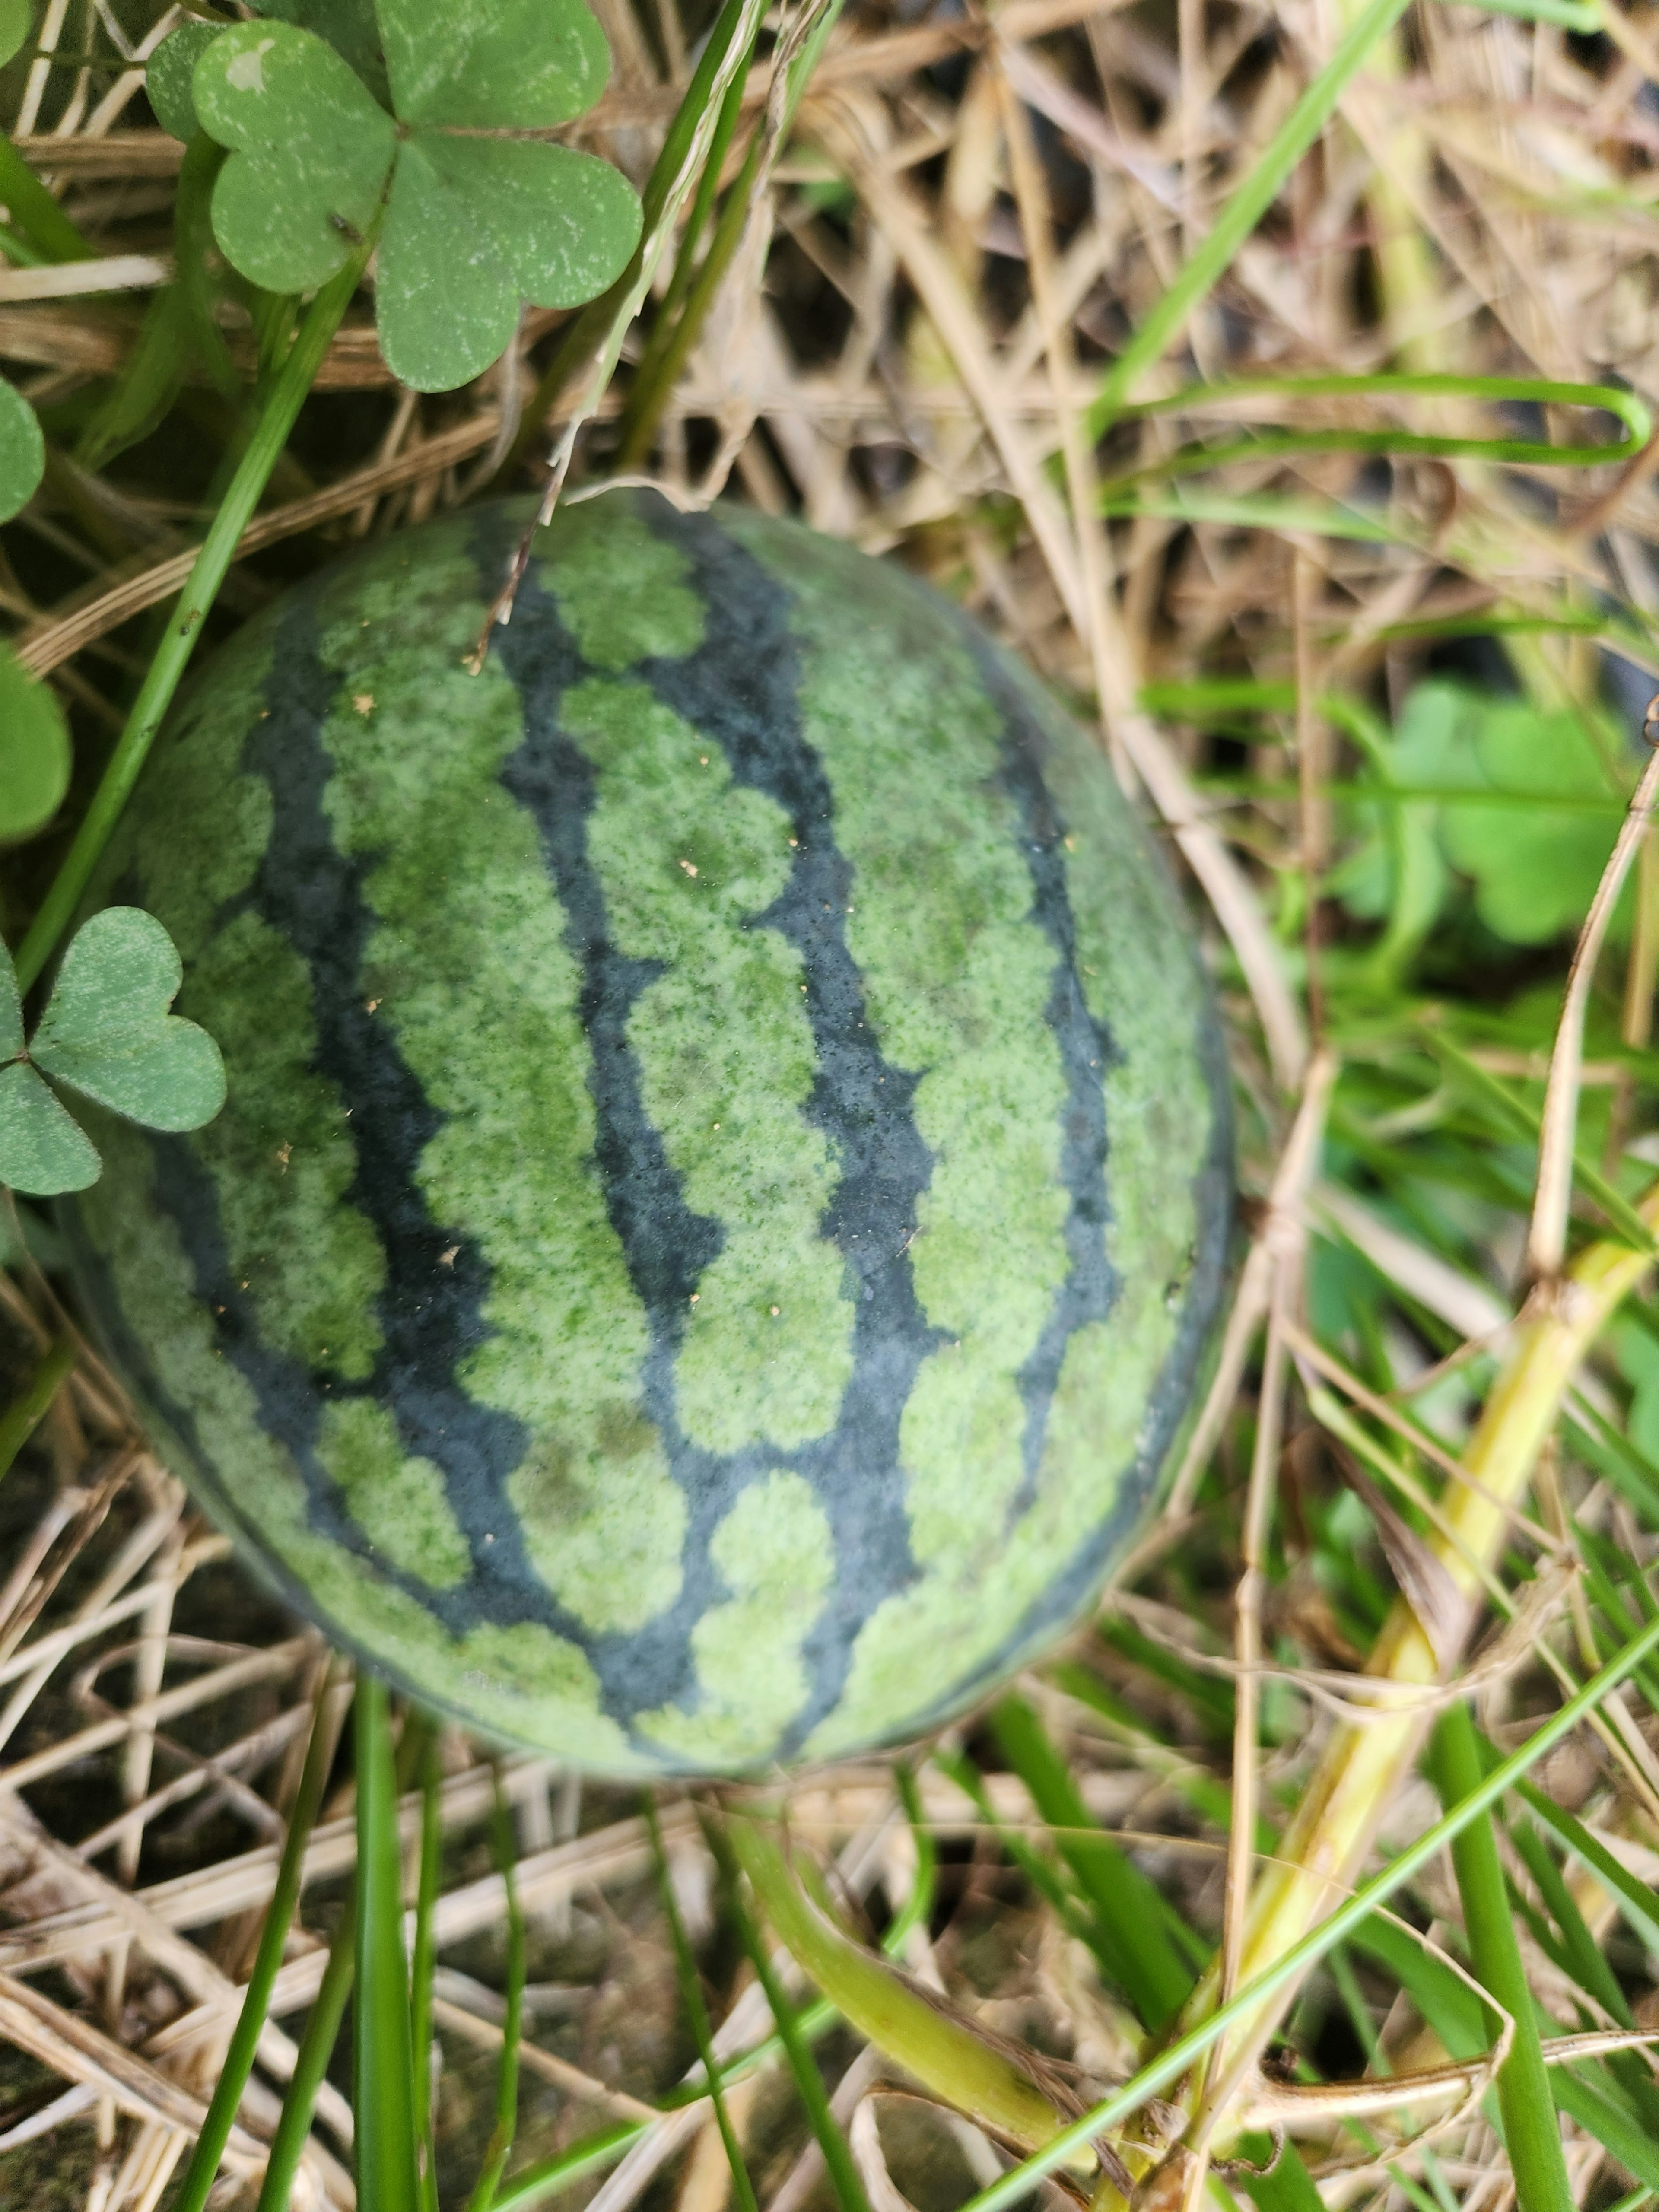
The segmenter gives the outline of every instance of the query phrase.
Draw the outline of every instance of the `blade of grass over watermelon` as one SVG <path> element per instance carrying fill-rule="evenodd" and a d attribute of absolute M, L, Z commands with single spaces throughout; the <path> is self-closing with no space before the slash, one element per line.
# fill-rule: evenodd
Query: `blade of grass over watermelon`
<path fill-rule="evenodd" d="M 325 1681 L 313 1705 L 309 1743 L 260 1940 L 241 2008 L 200 2133 L 174 2200 L 175 2212 L 204 2212 L 253 2065 L 299 1894 L 305 1856 L 325 1785 L 333 1739 L 320 1722 L 327 1686 Z"/>
<path fill-rule="evenodd" d="M 40 976 L 63 938 L 128 799 L 191 659 L 208 614 L 330 345 L 363 275 L 374 240 L 369 235 L 313 298 L 280 371 L 269 386 L 251 437 L 196 557 L 196 561 L 76 835 L 19 947 L 15 962 L 20 988 L 27 991 Z"/>
<path fill-rule="evenodd" d="M 1659 1621 L 1649 1626 L 1469 1794 L 1310 1930 L 1267 1965 L 1230 1999 L 1169 2045 L 1125 2085 L 1060 2131 L 1052 2141 L 973 2197 L 962 2212 L 999 2212 L 1024 2196 L 1036 2180 L 1073 2156 L 1096 2135 L 1108 2133 L 1184 2075 L 1229 2028 L 1250 2018 L 1363 1923 L 1419 1869 L 1504 1795 L 1512 1784 L 1600 1705 L 1653 1650 L 1659 1650 Z"/>
<path fill-rule="evenodd" d="M 1533 2011 L 1533 2000 L 1516 1941 L 1492 1819 L 1488 1813 L 1469 1821 L 1452 1841 L 1452 1858 L 1475 1972 L 1510 2021 L 1510 2045 L 1498 2074 L 1497 2091 L 1520 2212 L 1568 2212 L 1574 2203 L 1554 2106 Z M 1449 1706 L 1436 1729 L 1431 1761 L 1442 1802 L 1449 1810 L 1471 1794 L 1482 1779 L 1482 1765 L 1468 1708 L 1460 1703 Z"/>
<path fill-rule="evenodd" d="M 821 2151 L 834 2195 L 842 2212 L 871 2212 L 868 2200 L 846 2137 L 832 2111 L 823 2080 L 808 2043 L 801 2033 L 799 2016 L 772 1965 L 772 1955 L 744 1900 L 741 1875 L 728 1839 L 716 1821 L 704 1820 L 705 1834 L 726 1883 L 731 1908 L 741 1942 L 765 1996 L 810 2127 Z"/>
<path fill-rule="evenodd" d="M 9 1473 L 20 1451 L 51 1408 L 62 1385 L 72 1370 L 76 1355 L 76 1345 L 69 1337 L 57 1340 L 43 1356 L 25 1389 L 0 1416 L 0 1479 Z"/>
<path fill-rule="evenodd" d="M 1193 1973 L 1182 1960 L 1167 1929 L 1169 1908 L 1160 1892 L 1090 1817 L 1069 1768 L 1028 1702 L 1015 1696 L 1001 1699 L 990 1714 L 993 1732 L 1009 1764 L 1024 1784 L 1042 1819 L 1049 1826 L 1055 1847 L 1090 1904 L 1100 1946 L 1111 1970 L 1146 2030 L 1159 2034 L 1192 1993 Z"/>
<path fill-rule="evenodd" d="M 353 2014 L 353 2102 L 356 2118 L 355 2164 L 359 2202 L 380 2212 L 417 2212 L 420 2198 L 415 2125 L 410 1985 L 403 1934 L 402 1863 L 397 1819 L 397 1794 L 387 1690 L 380 1680 L 364 1672 L 359 1675 L 356 1714 L 357 1855 L 358 1894 Z"/>
<path fill-rule="evenodd" d="M 682 306 L 669 294 L 629 392 L 618 454 L 619 468 L 635 467 L 648 450 L 664 406 L 732 264 L 758 194 L 765 190 L 769 163 L 788 133 L 813 66 L 841 12 L 842 0 L 813 0 L 806 15 L 785 34 L 775 67 L 786 75 L 781 102 L 775 92 L 726 199 L 703 261 L 688 284 Z M 718 181 L 721 154 L 712 145 L 703 174 Z M 687 258 L 699 224 L 695 210 L 681 252 Z M 726 102 L 741 104 L 739 88 L 734 83 Z M 715 137 L 727 127 L 724 111 Z"/>
<path fill-rule="evenodd" d="M 503 481 L 520 468 L 541 438 L 549 412 L 566 385 L 599 346 L 624 305 L 632 298 L 649 241 L 693 181 L 685 173 L 700 125 L 713 108 L 715 118 L 708 132 L 708 154 L 695 166 L 699 179 L 711 162 L 727 94 L 735 90 L 738 100 L 752 55 L 758 21 L 744 0 L 726 0 L 714 22 L 641 194 L 642 239 L 627 268 L 609 290 L 583 309 L 562 339 L 550 365 L 525 407 L 523 421 L 499 475 Z"/>
<path fill-rule="evenodd" d="M 679 1990 L 707 2081 L 716 2121 L 729 2165 L 738 2212 L 758 2212 L 754 2190 L 731 2117 L 720 2071 L 714 2053 L 713 2037 L 696 1964 L 684 1926 L 662 1840 L 654 1802 L 647 1794 L 641 1800 L 653 1854 L 663 1905 L 671 1935 Z"/>

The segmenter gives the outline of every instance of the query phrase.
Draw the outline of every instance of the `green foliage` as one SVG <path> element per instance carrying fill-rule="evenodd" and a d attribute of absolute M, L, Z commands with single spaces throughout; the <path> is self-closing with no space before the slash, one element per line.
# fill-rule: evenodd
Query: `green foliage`
<path fill-rule="evenodd" d="M 1091 1910 L 1091 1943 L 1105 1970 L 1124 1991 L 1146 2028 L 1157 2034 L 1176 2018 L 1190 1994 L 1194 1977 L 1179 1955 L 1166 1923 L 1169 1911 L 1155 1886 L 1091 1819 L 1068 1767 L 1029 1703 L 1009 1696 L 994 1708 L 990 1719 L 1001 1751 L 1028 1788 L 1040 1816 L 1054 1830 L 1060 1854 Z"/>
<path fill-rule="evenodd" d="M 1490 1816 L 1471 1821 L 1452 1844 L 1452 1857 L 1476 1973 L 1513 2021 L 1513 2040 L 1498 2079 L 1498 2098 L 1521 2212 L 1572 2212 L 1573 2198 L 1525 1970 L 1521 1959 L 1492 1822 Z M 1449 1810 L 1476 1787 L 1482 1775 L 1474 1728 L 1466 1705 L 1457 1702 L 1449 1707 L 1437 1728 L 1432 1761 L 1442 1802 Z"/>
<path fill-rule="evenodd" d="M 0 521 L 8 520 L 25 505 L 40 483 L 45 465 L 44 440 L 33 410 L 11 384 L 0 379 Z"/>
<path fill-rule="evenodd" d="M 1546 713 L 1524 698 L 1497 696 L 1437 678 L 1419 684 L 1410 694 L 1395 733 L 1370 735 L 1366 746 L 1384 781 L 1401 795 L 1391 835 L 1369 805 L 1355 811 L 1370 832 L 1339 873 L 1336 885 L 1351 913 L 1370 919 L 1407 908 L 1405 926 L 1415 940 L 1443 913 L 1455 871 L 1473 881 L 1476 914 L 1494 935 L 1518 946 L 1547 943 L 1583 921 L 1616 836 L 1631 781 L 1610 731 L 1598 720 L 1570 710 Z"/>
<path fill-rule="evenodd" d="M 370 1674 L 360 1678 L 354 1716 L 357 1777 L 356 1948 L 353 2021 L 354 2156 L 358 2202 L 380 2212 L 418 2212 L 419 2202 L 408 1966 L 403 1941 L 402 1863 L 397 1819 L 397 1790 L 386 1685 Z"/>
<path fill-rule="evenodd" d="M 218 36 L 223 26 L 187 17 L 155 49 L 146 65 L 145 88 L 149 105 L 161 127 L 171 136 L 188 143 L 200 130 L 193 98 L 192 78 L 197 61 Z"/>
<path fill-rule="evenodd" d="M 385 58 L 374 0 L 257 0 L 251 12 L 261 16 L 289 23 L 313 33 L 334 47 L 366 83 L 377 100 L 386 102 L 388 92 Z"/>
<path fill-rule="evenodd" d="M 485 134 L 545 131 L 583 112 L 603 88 L 607 60 L 603 34 L 580 0 L 517 0 L 493 8 L 478 0 L 438 13 L 407 0 L 376 0 L 391 112 L 374 96 L 374 73 L 365 74 L 362 13 L 330 14 L 331 45 L 295 21 L 235 24 L 212 38 L 197 58 L 191 84 L 195 118 L 229 155 L 212 193 L 213 232 L 228 259 L 246 278 L 274 293 L 306 292 L 327 280 L 363 237 L 380 233 L 375 307 L 383 353 L 399 380 L 420 390 L 448 390 L 477 374 L 506 349 L 525 300 L 546 307 L 574 307 L 604 290 L 626 263 L 640 234 L 640 204 L 627 181 L 605 161 L 542 139 Z"/>
<path fill-rule="evenodd" d="M 52 819 L 67 789 L 70 769 L 70 745 L 65 717 L 54 693 L 27 673 L 9 646 L 0 643 L 0 847 L 32 837 Z"/>
<path fill-rule="evenodd" d="M 0 66 L 10 61 L 28 40 L 32 27 L 33 0 L 0 0 Z"/>
<path fill-rule="evenodd" d="M 26 1049 L 20 994 L 9 957 L 0 954 L 0 1182 L 38 1196 L 83 1188 L 97 1179 L 100 1163 L 94 1147 L 43 1078 L 46 1076 L 146 1127 L 174 1132 L 198 1127 L 217 1113 L 225 1096 L 225 1079 L 218 1048 L 202 1029 L 168 1012 L 183 975 L 178 954 L 161 923 L 140 909 L 116 906 L 90 918 L 70 944 L 45 1013 Z"/>

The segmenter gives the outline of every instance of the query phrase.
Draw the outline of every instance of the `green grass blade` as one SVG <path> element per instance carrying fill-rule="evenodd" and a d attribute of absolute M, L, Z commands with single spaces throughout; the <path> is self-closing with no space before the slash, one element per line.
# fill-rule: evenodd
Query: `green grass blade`
<path fill-rule="evenodd" d="M 526 1973 L 526 1937 L 523 1914 L 517 1897 L 514 1874 L 517 1850 L 498 1769 L 495 1775 L 492 1825 L 495 1861 L 503 1880 L 506 1905 L 507 1961 L 505 2019 L 497 2082 L 496 2115 L 483 2167 L 469 2201 L 468 2212 L 484 2212 L 492 2202 L 516 2134 L 520 2058 Z"/>
<path fill-rule="evenodd" d="M 311 2129 L 316 2096 L 323 2081 L 337 2039 L 354 1979 L 356 1927 L 355 1893 L 348 1898 L 343 1916 L 331 1942 L 321 1984 L 310 2010 L 270 2148 L 255 2212 L 288 2212 L 295 2181 Z"/>
<path fill-rule="evenodd" d="M 1234 398 L 1460 398 L 1500 404 L 1570 405 L 1611 414 L 1625 426 L 1620 442 L 1562 445 L 1522 438 L 1477 439 L 1392 428 L 1372 431 L 1337 428 L 1303 431 L 1267 429 L 1224 447 L 1181 448 L 1101 487 L 1108 494 L 1139 482 L 1212 467 L 1233 459 L 1324 452 L 1469 459 L 1533 465 L 1589 465 L 1632 457 L 1652 434 L 1651 412 L 1635 394 L 1609 385 L 1459 375 L 1387 374 L 1249 379 L 1187 386 L 1174 393 L 1121 409 L 1126 418 L 1184 412 Z"/>
<path fill-rule="evenodd" d="M 641 2119 L 620 2122 L 586 2136 L 574 2145 L 523 2171 L 493 2202 L 491 2212 L 524 2212 L 556 2191 L 620 2159 L 652 2124 Z"/>
<path fill-rule="evenodd" d="M 420 2155 L 421 2199 L 424 2212 L 438 2212 L 434 2149 L 432 2134 L 432 1998 L 436 1958 L 435 1909 L 441 1874 L 441 1848 L 436 1734 L 428 1734 L 421 1758 L 422 1832 L 415 1938 L 411 1965 L 411 2036 L 415 2131 Z M 509 1890 L 509 1914 L 516 1911 L 516 1899 Z"/>
<path fill-rule="evenodd" d="M 377 1677 L 360 1674 L 356 1701 L 358 1899 L 353 2038 L 356 2176 L 359 2203 L 377 2212 L 417 2212 L 420 2197 L 415 2127 L 410 1988 L 403 1936 L 402 1871 L 386 1686 Z"/>
<path fill-rule="evenodd" d="M 818 2144 L 836 2199 L 843 2212 L 870 2212 L 868 2201 L 846 2138 L 831 2110 L 830 2098 L 809 2045 L 800 2033 L 797 2013 L 773 1967 L 771 1952 L 744 1899 L 740 1872 L 726 1837 L 711 1823 L 705 1822 L 705 1833 L 726 1881 L 740 1938 L 764 1993 L 814 2138 Z"/>
<path fill-rule="evenodd" d="M 312 2006 L 273 2139 L 256 2212 L 288 2212 L 294 2181 L 311 2126 L 316 2096 L 337 2042 L 355 1977 L 356 1890 L 355 1876 L 346 1893 L 341 1920 L 332 1939 L 319 1991 Z M 399 1788 L 410 1779 L 425 1758 L 432 1739 L 429 1725 L 418 1711 L 410 1711 L 398 1748 Z"/>
<path fill-rule="evenodd" d="M 665 1913 L 668 1919 L 681 1994 L 707 2080 L 717 2123 L 730 2166 L 738 2212 L 758 2212 L 753 2186 L 742 2155 L 726 2100 L 720 2071 L 714 2053 L 712 2033 L 696 1966 L 674 1892 L 653 1802 L 647 1795 L 643 1801 L 643 1810 L 653 1847 Z"/>
<path fill-rule="evenodd" d="M 208 2199 L 253 2063 L 299 1893 L 305 1853 L 322 1796 L 332 1748 L 331 1732 L 321 1724 L 324 1690 L 313 1707 L 310 1740 L 261 1936 L 242 2005 L 199 2136 L 173 2203 L 173 2212 L 201 2212 Z"/>
<path fill-rule="evenodd" d="M 895 1782 L 908 1819 L 916 1856 L 915 1872 L 909 1895 L 882 1938 L 882 1948 L 889 1957 L 900 1957 L 912 1928 L 926 1925 L 931 1915 L 936 1891 L 937 1851 L 932 1832 L 927 1826 L 914 1771 L 907 1764 L 901 1763 L 895 1768 Z"/>
<path fill-rule="evenodd" d="M 60 1387 L 74 1365 L 76 1347 L 67 1337 L 58 1340 L 47 1351 L 21 1395 L 0 1416 L 0 1479 L 9 1473 L 23 1445 L 49 1411 Z"/>
<path fill-rule="evenodd" d="M 1599 2067 L 1563 2066 L 1552 2069 L 1552 2079 L 1561 2109 L 1605 2146 L 1634 2178 L 1650 2187 L 1659 2188 L 1659 2146 L 1651 2132 Z"/>
<path fill-rule="evenodd" d="M 1306 88 L 1254 166 L 1224 207 L 1208 234 L 1176 275 L 1109 370 L 1087 416 L 1089 431 L 1097 440 L 1129 398 L 1139 374 L 1158 361 L 1178 335 L 1191 313 L 1218 283 L 1334 111 L 1346 88 L 1371 52 L 1404 14 L 1409 0 L 1367 0 L 1327 64 Z"/>
<path fill-rule="evenodd" d="M 1621 1987 L 1585 1922 L 1564 1876 L 1537 1829 L 1531 1821 L 1522 1818 L 1507 1823 L 1513 1844 L 1528 1869 L 1559 1933 L 1569 1972 L 1617 2024 L 1630 2028 L 1636 2025 Z"/>
<path fill-rule="evenodd" d="M 1144 2027 L 1156 2034 L 1178 2013 L 1191 1992 L 1194 1977 L 1177 1953 L 1166 1928 L 1167 1905 L 1153 1884 L 1091 1820 L 1066 1763 L 1029 1704 L 1012 1696 L 1000 1701 L 991 1714 L 992 1728 L 1005 1757 L 1025 1785 L 1041 1817 L 1053 1832 L 1053 1842 L 1091 1907 L 1115 1973 Z"/>
<path fill-rule="evenodd" d="M 9 138 L 0 133 L 0 197 L 13 222 L 50 263 L 64 263 L 97 258 L 99 252 L 64 213 L 52 193 L 43 185 Z"/>
<path fill-rule="evenodd" d="M 1498 2098 L 1520 2212 L 1573 2212 L 1574 2203 L 1566 2169 L 1557 2114 L 1538 2033 L 1534 2003 L 1511 1919 L 1510 1901 L 1490 1814 L 1473 1819 L 1452 1842 L 1452 1856 L 1473 1961 L 1478 1978 L 1513 2020 L 1513 2043 L 1497 2078 Z M 1484 1778 L 1473 1722 L 1462 1703 L 1449 1706 L 1435 1731 L 1431 1765 L 1443 1803 L 1448 1811 L 1471 1794 Z"/>
<path fill-rule="evenodd" d="M 1659 1896 L 1630 1873 L 1583 1824 L 1528 1781 L 1516 1784 L 1516 1792 L 1540 1821 L 1551 1827 L 1567 1848 L 1573 1851 L 1612 1893 L 1638 1937 L 1651 1949 L 1659 1952 Z"/>

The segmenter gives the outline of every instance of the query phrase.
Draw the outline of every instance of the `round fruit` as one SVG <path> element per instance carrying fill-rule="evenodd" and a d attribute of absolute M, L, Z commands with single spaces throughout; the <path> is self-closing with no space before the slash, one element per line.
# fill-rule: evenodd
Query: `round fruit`
<path fill-rule="evenodd" d="M 100 889 L 159 915 L 184 955 L 182 1011 L 219 1040 L 230 1088 L 219 1120 L 185 1139 L 100 1123 L 106 1172 L 75 1217 L 81 1284 L 113 1359 L 201 1502 L 297 1605 L 427 1703 L 595 1771 L 729 1771 L 847 1753 L 922 1731 L 978 1696 L 1077 1616 L 1133 1525 L 1190 1391 L 1221 1280 L 1231 1174 L 1222 1045 L 1176 895 L 1094 744 L 971 623 L 906 574 L 793 525 L 733 508 L 688 518 L 653 496 L 615 495 L 566 510 L 539 538 L 515 612 L 477 675 L 463 665 L 527 511 L 511 503 L 412 532 L 323 573 L 240 632 L 183 705 L 140 784 Z"/>

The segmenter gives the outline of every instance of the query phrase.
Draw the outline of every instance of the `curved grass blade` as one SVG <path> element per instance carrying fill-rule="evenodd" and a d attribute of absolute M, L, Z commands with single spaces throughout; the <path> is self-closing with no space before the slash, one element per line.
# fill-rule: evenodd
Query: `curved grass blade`
<path fill-rule="evenodd" d="M 853 2025 L 939 2097 L 1010 2142 L 1043 2148 L 1044 2156 L 1072 2131 L 1036 2082 L 952 2014 L 934 2004 L 875 1956 L 846 1936 L 803 1892 L 776 1842 L 756 1823 L 733 1816 L 727 1828 L 734 1851 L 775 1932 L 819 1987 Z M 1092 2173 L 1096 2160 L 1086 2141 L 1061 2153 L 1079 2173 Z"/>
<path fill-rule="evenodd" d="M 771 1953 L 744 1901 L 738 1867 L 727 1838 L 713 1823 L 705 1821 L 704 1829 L 711 1849 L 726 1880 L 739 1936 L 763 1990 L 813 2136 L 821 2151 L 836 2198 L 844 2212 L 870 2212 L 869 2203 L 844 2133 L 834 2116 L 822 2076 L 805 2039 L 801 2035 L 798 2015 L 773 1968 Z"/>
<path fill-rule="evenodd" d="M 526 1966 L 525 1923 L 514 1880 L 516 1850 L 498 1769 L 495 1774 L 492 1826 L 496 1864 L 503 1880 L 506 1903 L 507 1962 L 505 2020 L 497 2081 L 496 2115 L 483 2166 L 468 2203 L 468 2212 L 485 2212 L 492 2202 L 516 2133 L 518 2091 Z M 425 2166 L 428 2177 L 434 2172 L 434 2161 L 428 2154 Z M 435 2181 L 431 2191 L 431 2203 L 435 2207 Z"/>
<path fill-rule="evenodd" d="M 387 1689 L 383 1681 L 365 1673 L 359 1677 L 356 1703 L 358 1911 L 356 1934 L 356 1994 L 353 2010 L 353 2092 L 356 2118 L 355 2163 L 358 2202 L 375 2212 L 417 2212 L 420 2194 L 416 2166 L 410 1990 L 404 1941 L 397 1791 L 390 1734 Z"/>
<path fill-rule="evenodd" d="M 695 1960 L 673 1889 L 653 1803 L 647 1796 L 643 1801 L 643 1812 L 650 1838 L 674 1952 L 678 1984 L 708 2085 L 716 2119 L 732 2172 L 734 2195 L 740 2212 L 758 2212 L 754 2189 L 739 2148 L 725 2099 L 721 2071 L 714 2056 L 712 2032 Z"/>
<path fill-rule="evenodd" d="M 202 2128 L 173 2204 L 173 2212 L 203 2212 L 250 2075 L 299 1893 L 305 1852 L 321 1801 L 332 1747 L 331 1732 L 320 1724 L 327 1683 L 323 1684 L 314 1702 L 307 1753 L 256 1957 L 236 2025 Z"/>

